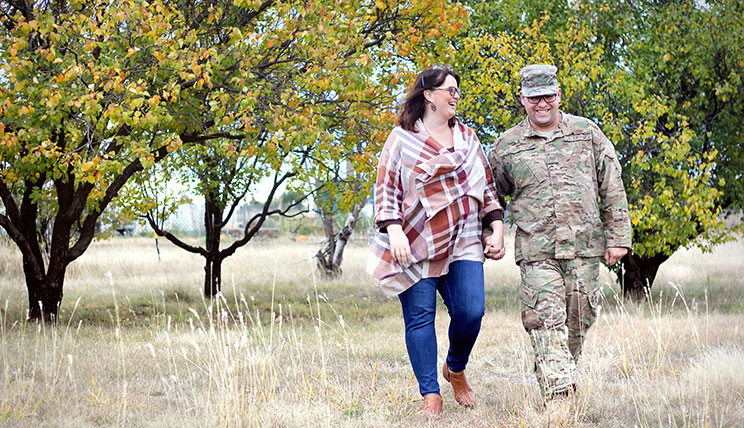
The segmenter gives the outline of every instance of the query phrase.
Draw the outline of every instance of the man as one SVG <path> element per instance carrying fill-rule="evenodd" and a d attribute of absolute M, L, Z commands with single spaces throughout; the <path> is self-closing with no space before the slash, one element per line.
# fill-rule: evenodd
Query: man
<path fill-rule="evenodd" d="M 549 65 L 528 65 L 521 70 L 521 102 L 525 109 L 527 118 L 501 135 L 488 155 L 500 197 L 510 196 L 510 208 L 516 226 L 515 257 L 521 272 L 520 296 L 522 303 L 522 321 L 533 345 L 537 378 L 546 400 L 570 395 L 576 388 L 576 365 L 586 333 L 597 317 L 600 286 L 598 282 L 600 257 L 609 265 L 615 264 L 631 247 L 631 232 L 626 195 L 621 178 L 621 169 L 613 145 L 592 120 L 567 114 L 559 110 L 561 94 L 556 75 L 556 67 Z"/>

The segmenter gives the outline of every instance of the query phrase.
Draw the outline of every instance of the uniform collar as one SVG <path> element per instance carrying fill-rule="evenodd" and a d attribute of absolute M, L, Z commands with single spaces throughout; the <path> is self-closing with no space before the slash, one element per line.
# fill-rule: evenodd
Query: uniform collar
<path fill-rule="evenodd" d="M 566 114 L 561 110 L 559 110 L 560 118 L 559 122 L 556 128 L 552 129 L 552 137 L 565 136 L 573 134 L 575 130 L 571 124 L 570 115 Z M 538 131 L 529 123 L 529 118 L 526 118 L 519 124 L 524 128 L 522 134 L 523 138 L 538 137 L 544 137 L 545 132 Z"/>

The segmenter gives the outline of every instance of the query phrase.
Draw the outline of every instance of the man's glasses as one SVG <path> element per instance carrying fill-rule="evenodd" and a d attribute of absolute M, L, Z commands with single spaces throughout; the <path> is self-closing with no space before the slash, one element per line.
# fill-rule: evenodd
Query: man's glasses
<path fill-rule="evenodd" d="M 557 97 L 557 94 L 551 94 L 549 95 L 538 96 L 532 97 L 526 97 L 529 103 L 532 104 L 538 104 L 542 98 L 546 103 L 550 103 L 555 101 Z"/>
<path fill-rule="evenodd" d="M 441 90 L 445 90 L 449 92 L 450 96 L 454 97 L 457 96 L 461 98 L 462 96 L 462 92 L 459 87 L 451 86 L 450 87 L 442 88 L 433 88 L 430 90 L 434 91 Z"/>

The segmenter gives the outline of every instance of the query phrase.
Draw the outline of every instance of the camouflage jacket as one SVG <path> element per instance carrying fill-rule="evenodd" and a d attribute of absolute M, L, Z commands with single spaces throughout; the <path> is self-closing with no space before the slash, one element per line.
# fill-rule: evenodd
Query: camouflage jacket
<path fill-rule="evenodd" d="M 612 144 L 595 123 L 585 118 L 562 113 L 560 124 L 548 138 L 532 129 L 527 118 L 500 136 L 488 154 L 499 196 L 510 195 L 510 209 L 517 228 L 515 239 L 515 260 L 533 261 L 551 258 L 561 259 L 602 256 L 607 247 L 631 247 L 631 231 L 627 200 L 621 177 L 621 167 Z"/>

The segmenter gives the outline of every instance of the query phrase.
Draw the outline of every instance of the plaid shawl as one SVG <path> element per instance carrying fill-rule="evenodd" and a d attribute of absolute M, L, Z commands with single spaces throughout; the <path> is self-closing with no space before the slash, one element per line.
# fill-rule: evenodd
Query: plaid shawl
<path fill-rule="evenodd" d="M 377 228 L 370 250 L 366 271 L 378 279 L 382 292 L 389 297 L 397 295 L 423 278 L 441 276 L 447 273 L 449 264 L 456 252 L 475 244 L 480 245 L 482 232 L 481 219 L 490 212 L 501 209 L 488 162 L 475 133 L 465 125 L 457 123 L 453 131 L 454 151 L 443 147 L 426 132 L 421 120 L 417 124 L 417 132 L 409 132 L 398 126 L 391 132 L 380 155 L 375 191 L 375 225 L 391 220 L 401 221 L 403 230 L 409 240 L 412 257 L 412 265 L 404 266 L 392 261 L 387 233 Z"/>

